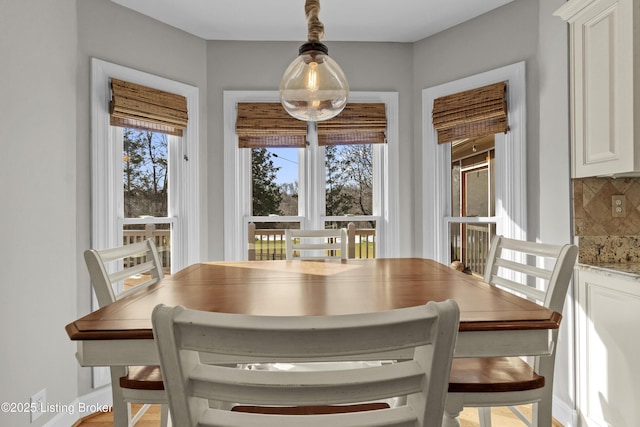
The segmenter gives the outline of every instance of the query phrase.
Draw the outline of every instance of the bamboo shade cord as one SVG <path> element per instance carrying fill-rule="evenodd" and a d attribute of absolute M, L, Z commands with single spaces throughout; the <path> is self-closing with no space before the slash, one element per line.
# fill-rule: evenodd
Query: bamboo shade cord
<path fill-rule="evenodd" d="M 386 137 L 387 122 L 386 115 L 386 107 L 384 103 L 349 103 L 339 115 L 331 119 L 317 123 L 318 139 L 319 146 L 330 145 L 362 144 L 377 143 L 386 143 Z"/>
<path fill-rule="evenodd" d="M 159 132 L 181 136 L 188 123 L 187 100 L 183 96 L 112 78 L 111 82 L 112 98 L 109 104 L 111 125 Z"/>
<path fill-rule="evenodd" d="M 321 22 L 318 17 L 320 8 L 319 0 L 306 0 L 305 5 L 305 13 L 307 21 L 308 27 L 308 41 L 313 42 L 319 42 L 324 35 L 324 26 Z"/>
<path fill-rule="evenodd" d="M 434 127 L 438 133 L 438 143 L 445 143 L 466 138 L 474 138 L 508 131 L 507 105 L 505 96 L 506 90 L 506 82 L 502 82 L 434 99 L 432 118 Z"/>
<path fill-rule="evenodd" d="M 297 147 L 302 148 L 306 146 L 307 123 L 291 117 L 284 109 L 280 103 L 237 103 L 237 111 L 236 130 L 240 148 L 287 147 Z"/>

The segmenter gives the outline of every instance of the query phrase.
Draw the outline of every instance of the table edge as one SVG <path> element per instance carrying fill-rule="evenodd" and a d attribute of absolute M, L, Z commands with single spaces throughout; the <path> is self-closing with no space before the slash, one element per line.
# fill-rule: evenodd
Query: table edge
<path fill-rule="evenodd" d="M 545 329 L 549 330 L 558 329 L 561 323 L 562 315 L 557 312 L 553 312 L 550 319 L 541 321 L 524 321 L 502 322 L 498 323 L 492 322 L 461 322 L 459 328 L 459 332 L 505 331 L 526 330 L 538 330 Z M 106 330 L 94 331 L 82 331 L 77 327 L 76 322 L 72 322 L 65 327 L 68 336 L 72 341 L 97 340 L 154 339 L 152 329 L 135 329 L 127 331 L 110 331 Z"/>

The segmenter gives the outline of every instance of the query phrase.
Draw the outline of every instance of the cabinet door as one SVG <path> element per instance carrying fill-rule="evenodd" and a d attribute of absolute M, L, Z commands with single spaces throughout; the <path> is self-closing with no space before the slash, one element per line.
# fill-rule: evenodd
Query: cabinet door
<path fill-rule="evenodd" d="M 637 400 L 640 395 L 640 365 L 637 360 L 640 349 L 640 281 L 622 276 L 603 274 L 589 271 L 577 270 L 578 294 L 576 312 L 577 316 L 578 360 L 577 388 L 578 392 L 578 408 L 582 426 L 595 427 L 613 426 L 618 427 L 636 427 L 640 419 L 640 407 Z"/>
<path fill-rule="evenodd" d="M 581 177 L 632 172 L 634 167 L 633 126 L 633 56 L 632 52 L 633 18 L 633 0 L 597 0 L 583 10 L 576 16 L 571 28 L 573 81 L 572 80 L 573 138 L 573 177 Z"/>

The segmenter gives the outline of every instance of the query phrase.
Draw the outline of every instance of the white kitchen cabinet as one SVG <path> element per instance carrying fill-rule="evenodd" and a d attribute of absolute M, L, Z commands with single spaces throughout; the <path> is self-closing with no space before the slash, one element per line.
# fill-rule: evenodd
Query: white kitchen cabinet
<path fill-rule="evenodd" d="M 636 0 L 570 0 L 554 13 L 570 24 L 570 71 L 572 174 L 573 178 L 596 176 L 640 176 L 640 127 L 640 89 L 640 2 Z"/>
<path fill-rule="evenodd" d="M 640 350 L 640 276 L 617 273 L 603 269 L 583 266 L 576 268 L 577 286 L 576 314 L 577 338 L 577 404 L 581 427 L 637 427 L 640 420 L 640 365 L 637 360 Z"/>

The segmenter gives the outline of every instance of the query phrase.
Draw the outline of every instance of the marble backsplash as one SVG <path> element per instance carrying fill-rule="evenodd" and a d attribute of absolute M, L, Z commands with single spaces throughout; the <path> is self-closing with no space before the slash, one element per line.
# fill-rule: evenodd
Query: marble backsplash
<path fill-rule="evenodd" d="M 598 265 L 616 263 L 640 263 L 640 236 L 586 236 L 578 238 L 579 252 L 579 257 L 578 262 L 585 264 L 591 264 Z"/>
<path fill-rule="evenodd" d="M 640 178 L 586 178 L 573 180 L 574 231 L 579 247 L 579 257 L 578 262 L 585 264 L 630 263 L 640 263 Z M 621 217 L 615 217 L 612 208 L 612 196 L 623 196 L 625 215 Z"/>

